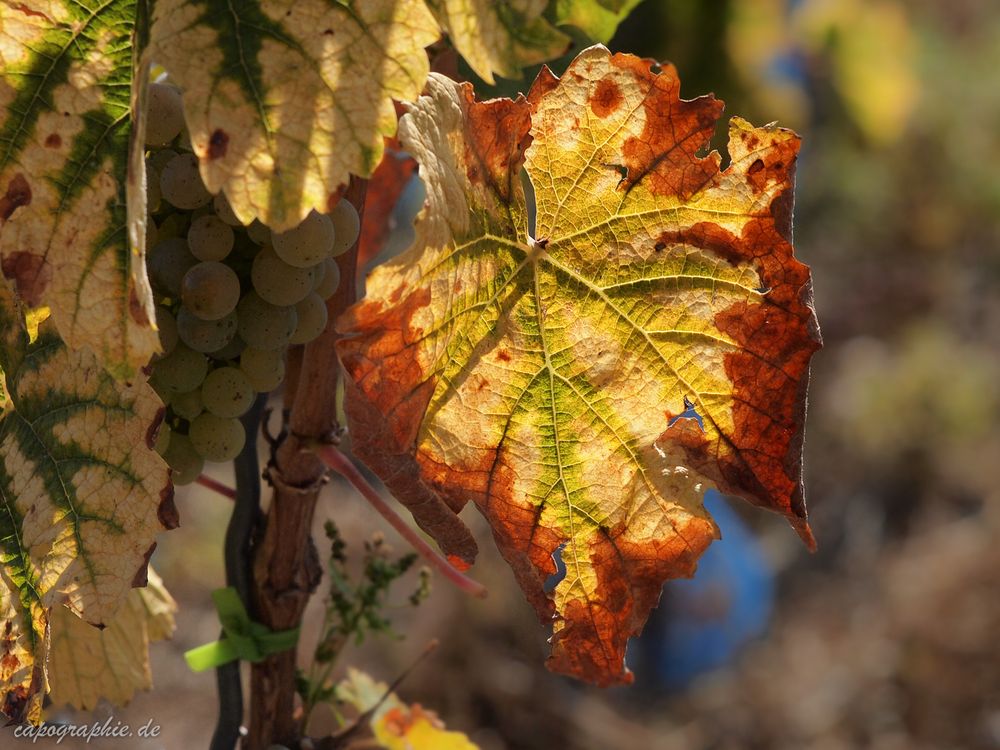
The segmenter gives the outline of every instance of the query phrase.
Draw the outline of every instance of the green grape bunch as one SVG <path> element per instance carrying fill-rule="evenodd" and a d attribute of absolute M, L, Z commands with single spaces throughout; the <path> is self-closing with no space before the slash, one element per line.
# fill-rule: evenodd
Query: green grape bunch
<path fill-rule="evenodd" d="M 248 439 L 240 420 L 260 394 L 278 389 L 284 380 L 287 348 L 308 343 L 322 334 L 329 322 L 326 301 L 336 292 L 341 280 L 336 258 L 355 244 L 360 232 L 359 216 L 352 203 L 342 200 L 327 213 L 311 212 L 297 227 L 277 233 L 256 220 L 244 226 L 222 192 L 212 195 L 201 179 L 198 163 L 185 128 L 180 91 L 166 80 L 151 83 L 148 98 L 146 145 L 147 193 L 147 268 L 156 299 L 156 320 L 163 352 L 152 361 L 150 382 L 168 408 L 155 447 L 171 467 L 175 485 L 191 483 L 201 474 L 206 461 L 225 462 L 237 457 Z"/>

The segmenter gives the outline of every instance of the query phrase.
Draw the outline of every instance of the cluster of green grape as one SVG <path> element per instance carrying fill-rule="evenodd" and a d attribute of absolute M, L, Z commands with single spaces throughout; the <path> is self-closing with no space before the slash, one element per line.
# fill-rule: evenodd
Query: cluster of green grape
<path fill-rule="evenodd" d="M 156 446 L 171 467 L 175 484 L 188 484 L 200 475 L 205 461 L 231 461 L 243 448 L 246 438 L 240 418 L 250 408 L 258 394 L 273 391 L 284 380 L 286 348 L 310 342 L 327 327 L 326 301 L 340 285 L 340 270 L 334 259 L 354 245 L 360 230 L 358 211 L 344 199 L 327 215 L 313 211 L 295 228 L 277 234 L 258 221 L 244 227 L 221 192 L 214 197 L 204 185 L 184 127 L 180 93 L 168 83 L 152 83 L 149 90 L 146 142 L 147 191 L 149 212 L 147 231 L 147 266 L 157 304 L 156 316 L 163 352 L 153 361 L 150 383 L 169 407 Z"/>

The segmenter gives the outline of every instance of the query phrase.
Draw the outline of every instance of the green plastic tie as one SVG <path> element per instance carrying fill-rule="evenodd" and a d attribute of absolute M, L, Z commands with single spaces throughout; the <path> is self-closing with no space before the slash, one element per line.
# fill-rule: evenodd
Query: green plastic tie
<path fill-rule="evenodd" d="M 270 655 L 294 648 L 297 644 L 300 632 L 299 627 L 274 633 L 261 623 L 252 622 L 235 588 L 228 587 L 215 590 L 212 595 L 224 633 L 223 639 L 186 651 L 184 656 L 190 669 L 196 672 L 208 670 L 236 660 L 252 662 L 258 662 Z"/>

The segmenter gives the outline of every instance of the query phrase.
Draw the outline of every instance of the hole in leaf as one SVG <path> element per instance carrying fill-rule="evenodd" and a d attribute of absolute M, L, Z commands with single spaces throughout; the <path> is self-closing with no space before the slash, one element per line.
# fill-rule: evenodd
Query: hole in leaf
<path fill-rule="evenodd" d="M 693 402 L 685 395 L 683 401 L 684 407 L 684 411 L 679 414 L 672 417 L 668 423 L 668 428 L 673 426 L 679 419 L 689 419 L 693 420 L 698 424 L 702 431 L 704 431 L 704 424 L 703 417 L 697 411 Z"/>
<path fill-rule="evenodd" d="M 615 170 L 619 175 L 619 181 L 616 187 L 621 187 L 622 183 L 627 181 L 629 173 L 628 166 L 617 164 L 603 164 L 602 166 Z"/>
<path fill-rule="evenodd" d="M 555 588 L 565 577 L 567 573 L 567 569 L 562 557 L 562 553 L 566 545 L 564 541 L 552 554 L 552 558 L 556 566 L 556 571 L 547 578 L 543 586 L 544 593 L 551 593 Z"/>

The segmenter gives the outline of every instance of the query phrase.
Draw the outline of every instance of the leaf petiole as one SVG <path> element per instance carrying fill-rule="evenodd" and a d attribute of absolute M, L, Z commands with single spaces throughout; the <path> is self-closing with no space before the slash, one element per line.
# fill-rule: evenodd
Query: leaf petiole
<path fill-rule="evenodd" d="M 325 444 L 316 447 L 316 455 L 330 468 L 340 474 L 352 484 L 362 495 L 393 527 L 423 557 L 449 581 L 466 594 L 484 598 L 487 594 L 487 589 L 481 584 L 464 575 L 414 531 L 392 507 L 381 496 L 347 457 L 333 445 Z"/>

